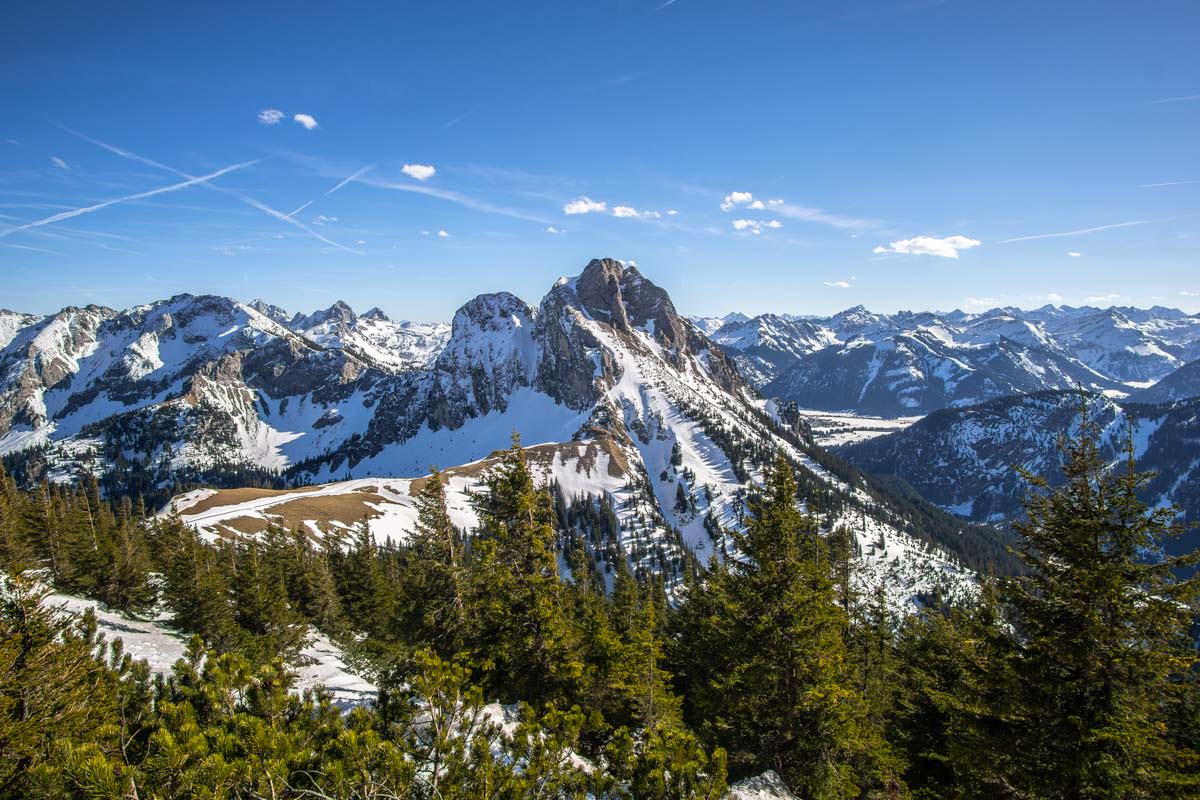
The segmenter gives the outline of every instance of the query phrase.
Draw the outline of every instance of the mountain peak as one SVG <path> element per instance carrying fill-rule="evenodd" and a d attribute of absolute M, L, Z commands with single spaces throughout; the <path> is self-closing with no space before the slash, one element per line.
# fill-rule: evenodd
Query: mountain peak
<path fill-rule="evenodd" d="M 383 321 L 390 321 L 390 318 L 377 306 L 368 310 L 368 311 L 361 315 L 362 318 Z"/>
<path fill-rule="evenodd" d="M 306 330 L 329 322 L 349 324 L 355 321 L 357 316 L 351 307 L 342 300 L 338 300 L 326 309 L 316 311 L 309 315 L 296 314 L 289 326 L 297 330 Z"/>

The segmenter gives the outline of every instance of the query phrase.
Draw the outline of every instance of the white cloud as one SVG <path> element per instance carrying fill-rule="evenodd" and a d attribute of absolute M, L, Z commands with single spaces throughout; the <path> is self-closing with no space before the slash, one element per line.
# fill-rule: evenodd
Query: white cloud
<path fill-rule="evenodd" d="M 888 253 L 915 255 L 931 255 L 946 258 L 957 259 L 959 251 L 979 246 L 981 241 L 960 235 L 955 235 L 943 238 L 927 236 L 921 236 L 892 242 L 886 246 L 876 246 L 873 251 L 876 255 Z"/>
<path fill-rule="evenodd" d="M 628 259 L 621 262 L 623 265 L 636 268 L 638 265 L 636 260 Z"/>
<path fill-rule="evenodd" d="M 755 200 L 746 207 L 751 210 L 765 210 L 765 206 L 762 200 Z"/>
<path fill-rule="evenodd" d="M 667 213 L 668 216 L 674 216 L 678 214 L 678 211 L 674 209 L 668 209 L 666 213 Z"/>
<path fill-rule="evenodd" d="M 594 201 L 584 195 L 563 205 L 563 212 L 568 215 L 576 215 L 597 212 L 603 212 L 607 210 L 607 204 L 603 201 Z"/>
<path fill-rule="evenodd" d="M 657 211 L 639 211 L 634 208 L 626 206 L 615 206 L 612 210 L 612 216 L 620 218 L 661 219 L 662 214 Z"/>
<path fill-rule="evenodd" d="M 1183 297 L 1200 297 L 1200 292 L 1194 292 L 1186 290 L 1182 290 L 1179 294 Z"/>
<path fill-rule="evenodd" d="M 260 111 L 257 116 L 259 122 L 266 125 L 276 125 L 287 115 L 281 110 L 271 108 Z"/>
<path fill-rule="evenodd" d="M 1049 292 L 1045 297 L 1046 301 L 1053 304 L 1061 304 L 1064 300 L 1063 296 L 1055 292 Z"/>
<path fill-rule="evenodd" d="M 749 232 L 756 235 L 761 234 L 766 229 L 777 229 L 782 227 L 782 223 L 777 220 L 773 220 L 762 222 L 756 220 L 744 219 L 736 219 L 731 222 L 733 228 L 738 231 Z"/>
<path fill-rule="evenodd" d="M 776 198 L 774 199 L 770 199 L 767 201 L 768 205 L 773 207 L 775 206 L 779 206 L 784 204 L 784 200 L 780 198 Z"/>
<path fill-rule="evenodd" d="M 359 245 L 365 245 L 367 241 L 359 239 L 361 240 L 357 240 L 356 244 Z"/>
<path fill-rule="evenodd" d="M 52 156 L 50 159 L 51 163 L 57 168 L 65 170 L 69 170 L 70 166 L 65 160 L 57 156 Z"/>
<path fill-rule="evenodd" d="M 402 172 L 419 181 L 425 181 L 437 174 L 434 166 L 430 165 L 414 164 L 404 164 L 401 169 Z"/>
<path fill-rule="evenodd" d="M 293 120 L 308 130 L 312 130 L 317 128 L 318 124 L 315 118 L 308 114 L 299 113 L 293 115 Z"/>
<path fill-rule="evenodd" d="M 965 309 L 972 310 L 988 309 L 997 307 L 1001 304 L 998 299 L 990 297 L 977 298 L 975 297 L 968 297 L 964 302 Z"/>
<path fill-rule="evenodd" d="M 1109 302 L 1119 299 L 1121 295 L 1114 293 L 1108 293 L 1110 294 L 1089 296 L 1085 299 L 1087 303 L 1094 304 Z"/>
<path fill-rule="evenodd" d="M 312 220 L 312 223 L 316 225 L 323 226 L 329 223 L 338 221 L 338 218 L 333 216 L 327 216 L 322 214 Z"/>
<path fill-rule="evenodd" d="M 749 192 L 742 192 L 734 191 L 725 197 L 721 205 L 722 211 L 728 211 L 736 206 L 749 203 L 753 200 L 753 195 Z"/>
<path fill-rule="evenodd" d="M 544 229 L 546 233 L 555 234 L 561 234 L 565 232 L 564 230 L 551 225 L 552 226 L 548 226 Z"/>
<path fill-rule="evenodd" d="M 450 234 L 446 230 L 442 229 L 437 232 L 437 236 L 440 238 L 450 238 Z"/>
<path fill-rule="evenodd" d="M 1069 251 L 1067 254 L 1068 256 L 1073 258 L 1077 258 L 1081 257 L 1082 253 L 1075 251 Z"/>
<path fill-rule="evenodd" d="M 824 284 L 825 286 L 833 288 L 846 289 L 851 288 L 851 284 L 846 281 L 825 281 Z"/>

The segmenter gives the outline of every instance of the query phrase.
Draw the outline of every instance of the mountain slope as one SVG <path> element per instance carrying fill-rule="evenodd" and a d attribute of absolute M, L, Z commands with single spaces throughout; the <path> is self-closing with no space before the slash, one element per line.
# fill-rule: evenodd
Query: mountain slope
<path fill-rule="evenodd" d="M 1048 392 L 1028 396 L 1001 398 L 972 407 L 935 412 L 901 432 L 840 448 L 838 453 L 868 472 L 897 476 L 912 485 L 923 497 L 965 518 L 982 522 L 1000 522 L 1019 518 L 1026 485 L 1015 465 L 1060 484 L 1061 459 L 1055 447 L 1060 434 L 1074 430 L 1080 421 L 1078 392 Z M 1146 488 L 1145 499 L 1155 505 L 1178 505 L 1185 519 L 1200 522 L 1200 400 L 1188 400 L 1169 405 L 1150 405 L 1124 402 L 1093 395 L 1087 398 L 1087 414 L 1103 428 L 1103 454 L 1115 465 L 1120 461 L 1127 432 L 1132 432 L 1138 469 L 1157 473 Z"/>
<path fill-rule="evenodd" d="M 1200 397 L 1200 359 L 1189 362 L 1152 385 L 1129 396 L 1130 401 L 1142 403 L 1164 403 L 1191 398 Z"/>

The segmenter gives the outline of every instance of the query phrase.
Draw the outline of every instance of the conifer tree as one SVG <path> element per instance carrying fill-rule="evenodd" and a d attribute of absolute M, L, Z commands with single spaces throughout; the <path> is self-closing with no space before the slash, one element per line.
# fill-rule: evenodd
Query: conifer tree
<path fill-rule="evenodd" d="M 1124 463 L 1109 471 L 1099 452 L 1099 426 L 1086 416 L 1075 439 L 1062 439 L 1064 485 L 1053 491 L 1044 478 L 1026 475 L 1035 489 L 1026 502 L 1027 521 L 1016 526 L 1024 538 L 1019 551 L 1031 574 L 1008 583 L 1002 596 L 1015 633 L 1010 658 L 985 676 L 1000 709 L 986 716 L 1003 722 L 973 732 L 984 748 L 1012 756 L 976 765 L 980 779 L 1018 795 L 1075 798 L 1160 797 L 1200 791 L 1196 773 L 1197 754 L 1165 735 L 1171 698 L 1182 683 L 1176 679 L 1196 668 L 1196 650 L 1188 636 L 1199 579 L 1185 576 L 1198 555 L 1166 556 L 1162 547 L 1183 532 L 1171 508 L 1149 508 L 1137 495 L 1150 476 L 1136 471 L 1132 435 L 1127 440 Z"/>
<path fill-rule="evenodd" d="M 475 663 L 489 666 L 488 687 L 495 695 L 508 700 L 522 699 L 531 703 L 574 695 L 581 689 L 584 668 L 579 655 L 579 636 L 568 616 L 565 592 L 558 574 L 552 500 L 548 491 L 537 487 L 519 438 L 514 435 L 513 445 L 504 454 L 499 465 L 487 475 L 485 491 L 477 504 L 481 524 L 474 544 L 475 556 L 472 568 L 469 612 Z"/>
<path fill-rule="evenodd" d="M 410 538 L 409 557 L 403 576 L 406 612 L 406 634 L 411 640 L 424 646 L 432 646 L 441 657 L 452 657 L 463 648 L 465 613 L 462 543 L 449 515 L 445 496 L 446 484 L 441 473 L 434 469 L 416 496 L 418 519 Z"/>
<path fill-rule="evenodd" d="M 672 639 L 679 649 L 671 662 L 681 674 L 691 719 L 710 741 L 728 750 L 731 772 L 738 777 L 774 768 L 796 792 L 812 798 L 843 798 L 897 785 L 894 757 L 867 718 L 867 705 L 856 687 L 843 634 L 848 624 L 837 604 L 825 545 L 816 532 L 816 524 L 797 509 L 796 486 L 790 465 L 780 457 L 767 477 L 761 498 L 752 499 L 746 531 L 733 534 L 742 558 L 715 565 L 703 583 L 692 584 Z"/>

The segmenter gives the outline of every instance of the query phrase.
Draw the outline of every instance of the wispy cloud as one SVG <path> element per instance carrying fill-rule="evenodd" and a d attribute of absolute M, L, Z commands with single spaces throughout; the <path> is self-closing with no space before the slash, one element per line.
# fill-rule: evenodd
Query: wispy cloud
<path fill-rule="evenodd" d="M 285 113 L 277 109 L 270 108 L 262 110 L 258 113 L 257 118 L 261 124 L 270 125 L 276 125 L 286 117 Z"/>
<path fill-rule="evenodd" d="M 317 128 L 318 124 L 315 118 L 308 114 L 298 113 L 293 115 L 293 120 L 307 130 L 313 130 Z"/>
<path fill-rule="evenodd" d="M 65 160 L 60 157 L 56 156 L 52 156 L 50 159 L 52 165 L 59 169 L 68 170 L 72 167 L 68 164 Z"/>
<path fill-rule="evenodd" d="M 847 289 L 851 288 L 851 284 L 849 282 L 842 280 L 837 281 L 825 281 L 824 285 L 828 287 L 842 289 Z"/>
<path fill-rule="evenodd" d="M 361 178 L 359 182 L 372 187 L 419 194 L 437 198 L 458 204 L 473 210 L 544 224 L 549 223 L 545 217 L 505 206 L 495 204 L 466 195 L 456 191 L 410 182 L 398 183 L 385 180 L 373 176 Z"/>
<path fill-rule="evenodd" d="M 6 237 L 14 233 L 51 224 L 94 212 L 115 205 L 161 194 L 177 191 L 198 185 L 204 185 L 222 175 L 254 165 L 259 161 L 254 160 L 232 165 L 200 177 L 188 176 L 188 180 L 151 190 L 113 199 L 89 206 L 69 210 L 32 222 L 0 231 L 0 238 Z"/>
<path fill-rule="evenodd" d="M 446 230 L 442 229 L 437 231 L 437 236 L 440 238 L 451 238 L 451 236 Z"/>
<path fill-rule="evenodd" d="M 1179 294 L 1183 297 L 1200 297 L 1200 292 L 1195 292 L 1186 290 L 1182 290 Z"/>
<path fill-rule="evenodd" d="M 1164 98 L 1153 101 L 1153 104 L 1158 104 L 1195 101 L 1200 101 L 1200 94 L 1194 94 L 1192 95 L 1177 96 Z"/>
<path fill-rule="evenodd" d="M 563 213 L 569 215 L 576 215 L 592 213 L 601 213 L 607 210 L 607 203 L 603 201 L 594 201 L 584 195 L 574 200 L 567 202 L 563 207 Z"/>
<path fill-rule="evenodd" d="M 1082 256 L 1082 253 L 1077 251 L 1068 251 L 1067 255 L 1072 258 L 1078 258 Z"/>
<path fill-rule="evenodd" d="M 1051 238 L 1060 238 L 1078 236 L 1109 230 L 1148 224 L 1148 220 L 1136 220 L 1068 231 L 1021 236 L 998 241 L 997 244 L 1036 240 Z"/>
<path fill-rule="evenodd" d="M 964 309 L 969 310 L 984 310 L 994 308 L 1000 306 L 1001 302 L 997 298 L 989 297 L 978 298 L 976 297 L 969 297 L 964 300 Z"/>
<path fill-rule="evenodd" d="M 566 232 L 562 229 L 551 225 L 544 229 L 545 232 L 551 234 L 561 234 Z"/>
<path fill-rule="evenodd" d="M 1092 304 L 1100 304 L 1114 301 L 1120 298 L 1122 296 L 1113 292 L 1108 294 L 1087 296 L 1086 302 Z"/>
<path fill-rule="evenodd" d="M 437 174 L 434 166 L 430 165 L 416 164 L 404 164 L 400 171 L 419 181 L 425 181 Z"/>
<path fill-rule="evenodd" d="M 752 192 L 742 191 L 734 191 L 724 196 L 719 208 L 725 212 L 743 206 L 748 210 L 759 211 L 769 210 L 773 213 L 794 220 L 830 226 L 842 230 L 861 230 L 868 229 L 877 225 L 876 221 L 833 213 L 820 208 L 809 207 L 791 204 L 780 198 L 775 198 L 764 200 L 755 198 Z"/>
<path fill-rule="evenodd" d="M 944 258 L 957 259 L 960 251 L 980 246 L 981 242 L 976 239 L 960 235 L 941 238 L 929 236 L 919 236 L 908 239 L 894 241 L 885 246 L 881 245 L 874 248 L 873 253 L 880 254 L 930 255 Z"/>
<path fill-rule="evenodd" d="M 206 182 L 201 184 L 212 190 L 232 196 L 272 217 L 301 230 L 322 242 L 345 251 L 361 255 L 362 253 L 323 236 L 289 215 L 279 211 L 246 194 Z M 98 140 L 64 126 L 59 126 L 65 131 L 106 150 L 127 159 L 150 166 L 193 180 L 193 176 L 169 166 L 116 146 Z"/>
<path fill-rule="evenodd" d="M 878 224 L 875 220 L 846 216 L 826 211 L 822 209 L 792 205 L 781 200 L 769 200 L 768 205 L 773 213 L 795 220 L 830 226 L 842 230 L 854 231 L 870 229 Z"/>

